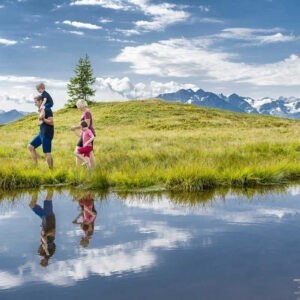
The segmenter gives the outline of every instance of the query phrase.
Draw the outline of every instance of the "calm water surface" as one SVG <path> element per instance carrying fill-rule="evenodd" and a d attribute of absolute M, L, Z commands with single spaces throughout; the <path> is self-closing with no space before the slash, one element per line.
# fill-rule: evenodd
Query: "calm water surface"
<path fill-rule="evenodd" d="M 218 191 L 201 194 L 123 194 L 111 193 L 103 195 L 88 191 L 75 190 L 27 192 L 17 195 L 2 195 L 0 202 L 0 299 L 93 299 L 280 299 L 300 299 L 300 186 L 293 186 L 281 191 L 247 191 L 247 195 L 230 191 Z"/>

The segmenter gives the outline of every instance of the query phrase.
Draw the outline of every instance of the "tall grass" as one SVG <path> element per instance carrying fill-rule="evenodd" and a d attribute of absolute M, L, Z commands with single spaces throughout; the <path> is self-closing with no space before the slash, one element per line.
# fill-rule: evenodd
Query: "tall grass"
<path fill-rule="evenodd" d="M 76 169 L 72 154 L 78 138 L 70 131 L 70 126 L 78 123 L 81 113 L 74 109 L 64 109 L 55 113 L 55 138 L 53 144 L 54 170 L 48 170 L 42 152 L 39 166 L 35 168 L 26 147 L 28 143 L 38 131 L 36 116 L 28 116 L 23 119 L 0 128 L 0 189 L 9 189 L 20 187 L 35 187 L 45 184 L 69 184 L 103 189 L 109 187 L 120 190 L 125 190 L 152 187 L 176 190 L 196 191 L 219 186 L 249 186 L 275 184 L 280 184 L 300 178 L 300 160 L 299 121 L 253 115 L 239 114 L 223 111 L 160 101 L 132 101 L 121 103 L 102 103 L 91 107 L 97 133 L 95 144 L 95 154 L 97 161 L 97 167 L 91 174 L 82 168 Z"/>

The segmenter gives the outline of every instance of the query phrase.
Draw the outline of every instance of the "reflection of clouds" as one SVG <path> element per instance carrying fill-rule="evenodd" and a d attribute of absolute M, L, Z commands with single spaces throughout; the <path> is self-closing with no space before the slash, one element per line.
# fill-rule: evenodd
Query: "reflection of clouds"
<path fill-rule="evenodd" d="M 156 255 L 155 251 L 158 249 L 171 249 L 190 240 L 191 236 L 187 231 L 171 227 L 162 222 L 148 222 L 144 223 L 136 220 L 133 223 L 138 226 L 138 231 L 144 239 L 116 245 L 111 245 L 98 249 L 85 249 L 81 248 L 77 253 L 78 257 L 61 261 L 53 261 L 46 269 L 42 269 L 36 262 L 29 262 L 18 268 L 19 273 L 14 275 L 8 272 L 0 272 L 0 288 L 10 288 L 22 285 L 23 283 L 33 281 L 41 281 L 56 285 L 62 286 L 75 284 L 79 280 L 87 279 L 91 274 L 106 276 L 118 275 L 130 272 L 140 272 L 144 269 L 153 266 L 156 262 Z M 2 282 L 2 277 L 5 278 Z"/>
<path fill-rule="evenodd" d="M 21 277 L 22 276 L 15 276 L 11 274 L 8 272 L 0 272 L 0 289 L 7 289 L 18 286 L 22 285 L 24 281 Z"/>
<path fill-rule="evenodd" d="M 9 249 L 8 247 L 4 245 L 0 245 L 0 253 L 6 253 L 10 250 Z"/>
<path fill-rule="evenodd" d="M 261 209 L 257 210 L 257 213 L 261 215 L 270 216 L 272 216 L 281 219 L 289 215 L 295 215 L 295 214 L 300 212 L 296 210 L 281 208 L 283 209 Z"/>
<path fill-rule="evenodd" d="M 12 211 L 10 212 L 5 212 L 2 214 L 0 214 L 0 221 L 3 220 L 14 218 L 16 218 L 17 214 L 17 213 L 16 211 Z"/>
<path fill-rule="evenodd" d="M 300 186 L 292 186 L 287 189 L 287 193 L 289 193 L 293 196 L 295 196 L 300 195 Z"/>
<path fill-rule="evenodd" d="M 76 229 L 67 231 L 66 234 L 67 236 L 72 237 L 80 236 L 84 235 L 84 231 L 82 229 L 78 228 Z M 102 230 L 101 229 L 101 227 L 99 226 L 94 226 L 94 232 Z"/>
<path fill-rule="evenodd" d="M 150 200 L 143 201 L 140 199 L 133 196 L 127 198 L 124 202 L 125 205 L 132 208 L 137 208 L 151 210 L 158 214 L 176 216 L 184 216 L 191 215 L 200 216 L 223 221 L 227 223 L 237 223 L 241 225 L 245 224 L 245 225 L 249 224 L 262 223 L 276 220 L 280 221 L 285 217 L 300 213 L 298 209 L 275 208 L 270 209 L 262 207 L 261 203 L 256 205 L 245 202 L 241 204 L 242 209 L 234 207 L 228 210 L 221 199 L 215 198 L 214 206 L 209 206 L 195 205 L 191 207 L 184 206 L 183 204 L 177 204 L 172 202 L 167 198 L 163 196 L 161 197 L 155 197 Z"/>
<path fill-rule="evenodd" d="M 285 218 L 294 216 L 300 212 L 298 209 L 279 207 L 273 202 L 254 201 L 250 202 L 236 195 L 230 194 L 225 196 L 225 200 L 221 197 L 214 197 L 214 201 L 204 205 L 200 203 L 191 205 L 187 203 L 170 201 L 166 195 L 156 196 L 146 199 L 140 197 L 130 196 L 121 202 L 113 198 L 113 208 L 117 203 L 118 207 L 117 212 L 111 210 L 110 220 L 118 218 L 118 222 L 113 226 L 107 225 L 104 221 L 101 226 L 95 226 L 95 230 L 101 230 L 103 247 L 99 248 L 78 248 L 70 251 L 70 241 L 77 240 L 83 235 L 83 231 L 78 227 L 68 227 L 69 231 L 60 233 L 66 238 L 64 243 L 59 248 L 67 253 L 65 260 L 57 260 L 58 255 L 52 258 L 49 266 L 45 269 L 40 266 L 37 258 L 9 271 L 5 269 L 0 270 L 0 289 L 8 289 L 24 285 L 30 282 L 40 282 L 58 286 L 67 286 L 74 285 L 78 281 L 88 279 L 91 275 L 105 276 L 124 275 L 128 273 L 138 273 L 157 265 L 159 251 L 173 249 L 190 241 L 192 237 L 196 237 L 195 242 L 203 247 L 211 247 L 219 235 L 215 234 L 230 230 L 231 226 L 242 227 L 237 225 L 247 225 L 271 222 L 283 222 Z M 201 226 L 192 226 L 194 222 L 180 223 L 179 227 L 167 223 L 169 219 L 171 224 L 176 224 L 178 220 L 182 220 L 186 216 L 195 216 L 206 221 L 196 221 Z M 21 211 L 0 213 L 0 221 L 22 216 Z M 140 215 L 152 218 L 155 213 L 154 219 L 168 220 L 164 222 L 157 222 L 140 219 Z M 110 237 L 109 241 L 121 239 L 115 245 L 105 245 L 105 237 Z M 7 247 L 0 246 L 0 254 L 10 251 Z M 293 188 L 290 193 L 300 192 L 298 188 Z M 132 208 L 133 216 L 127 211 L 126 207 Z M 120 226 L 121 236 L 117 235 Z M 139 209 L 145 210 L 150 212 L 139 211 Z M 98 237 L 94 236 L 96 242 Z"/>

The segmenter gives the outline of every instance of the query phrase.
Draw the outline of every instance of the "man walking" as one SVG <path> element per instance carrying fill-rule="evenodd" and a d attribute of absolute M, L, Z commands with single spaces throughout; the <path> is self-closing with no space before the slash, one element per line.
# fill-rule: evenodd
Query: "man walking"
<path fill-rule="evenodd" d="M 40 125 L 40 132 L 33 139 L 29 144 L 28 148 L 35 163 L 37 166 L 38 162 L 37 154 L 35 149 L 41 145 L 43 149 L 43 153 L 45 154 L 46 160 L 50 169 L 54 168 L 53 167 L 53 159 L 51 153 L 52 144 L 52 140 L 54 135 L 54 124 L 53 113 L 51 108 L 45 107 L 44 114 L 39 116 L 39 120 L 43 122 Z M 43 98 L 41 96 L 34 98 L 35 105 L 40 111 L 41 105 L 42 107 Z"/>

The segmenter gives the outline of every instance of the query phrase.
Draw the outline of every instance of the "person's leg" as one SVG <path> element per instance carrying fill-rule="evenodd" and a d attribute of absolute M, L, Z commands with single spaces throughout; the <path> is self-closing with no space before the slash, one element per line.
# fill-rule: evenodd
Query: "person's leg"
<path fill-rule="evenodd" d="M 53 159 L 51 154 L 52 146 L 52 139 L 47 138 L 43 138 L 42 141 L 43 151 L 45 155 L 47 163 L 50 169 L 53 169 Z"/>
<path fill-rule="evenodd" d="M 29 150 L 35 164 L 38 165 L 38 160 L 36 151 L 34 147 L 30 144 L 28 146 L 28 150 Z"/>
<path fill-rule="evenodd" d="M 51 153 L 45 153 L 47 163 L 50 169 L 53 169 L 53 159 Z"/>
<path fill-rule="evenodd" d="M 91 170 L 91 166 L 90 157 L 85 157 L 85 158 L 87 162 L 87 164 L 86 164 L 89 170 L 90 168 Z"/>
<path fill-rule="evenodd" d="M 81 159 L 79 159 L 75 153 L 75 152 L 78 153 L 78 148 L 80 147 L 77 146 L 74 152 L 75 156 L 75 161 L 76 167 L 79 167 L 81 163 Z"/>
<path fill-rule="evenodd" d="M 38 135 L 34 137 L 32 141 L 28 144 L 28 150 L 29 150 L 34 162 L 37 166 L 38 163 L 38 161 L 37 154 L 35 148 L 39 147 L 42 143 L 39 133 Z"/>
<path fill-rule="evenodd" d="M 93 147 L 91 146 L 87 146 L 82 148 L 82 152 L 81 152 L 84 156 L 85 157 L 87 162 L 88 162 L 87 166 L 88 166 L 90 170 L 91 166 L 91 158 L 90 160 L 91 153 L 93 149 Z"/>
<path fill-rule="evenodd" d="M 83 140 L 81 136 L 77 144 L 76 151 L 79 147 L 83 147 Z M 81 162 L 81 161 L 76 155 L 76 167 L 79 167 Z"/>
<path fill-rule="evenodd" d="M 30 200 L 29 206 L 31 209 L 36 205 L 38 198 L 38 193 L 36 190 L 32 195 L 31 202 Z"/>
<path fill-rule="evenodd" d="M 88 165 L 89 164 L 89 160 L 88 158 L 83 156 L 84 153 L 85 155 L 86 149 L 85 151 L 85 147 L 77 147 L 74 152 L 74 155 L 81 161 Z"/>
<path fill-rule="evenodd" d="M 90 154 L 90 164 L 93 169 L 96 165 L 95 156 L 94 157 L 94 152 L 93 150 Z"/>
<path fill-rule="evenodd" d="M 74 154 L 78 160 L 79 161 L 85 162 L 84 163 L 84 164 L 88 164 L 89 162 L 89 160 L 88 160 L 83 156 L 80 154 L 79 154 L 75 149 Z"/>

